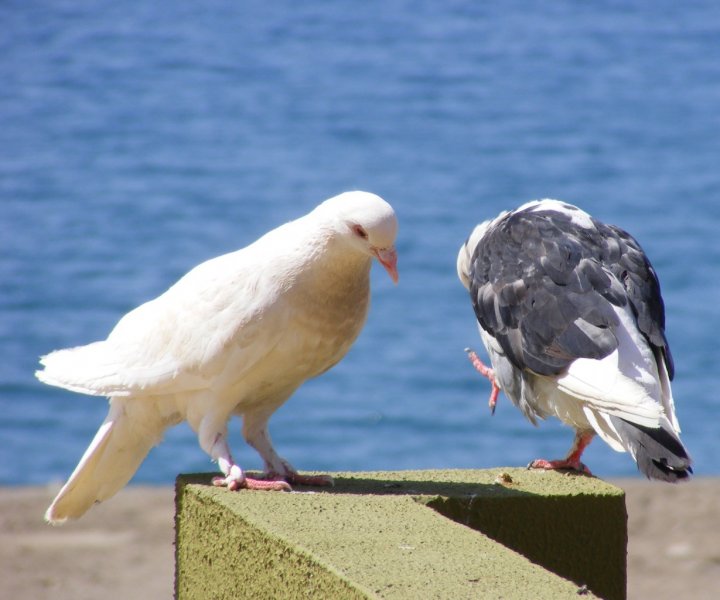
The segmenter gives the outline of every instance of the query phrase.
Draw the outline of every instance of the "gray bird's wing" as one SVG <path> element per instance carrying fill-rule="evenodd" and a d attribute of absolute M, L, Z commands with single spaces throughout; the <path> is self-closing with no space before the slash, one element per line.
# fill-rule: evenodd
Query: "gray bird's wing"
<path fill-rule="evenodd" d="M 557 375 L 578 358 L 602 358 L 614 351 L 618 343 L 615 332 L 618 321 L 614 307 L 630 306 L 640 331 L 654 350 L 658 359 L 664 359 L 670 378 L 673 372 L 672 360 L 664 331 L 664 308 L 656 273 L 637 241 L 622 229 L 604 224 L 594 219 L 574 219 L 571 205 L 563 205 L 563 211 L 541 208 L 519 209 L 494 222 L 478 242 L 471 259 L 469 289 L 474 310 L 481 327 L 497 341 L 515 368 L 528 369 L 542 375 Z"/>

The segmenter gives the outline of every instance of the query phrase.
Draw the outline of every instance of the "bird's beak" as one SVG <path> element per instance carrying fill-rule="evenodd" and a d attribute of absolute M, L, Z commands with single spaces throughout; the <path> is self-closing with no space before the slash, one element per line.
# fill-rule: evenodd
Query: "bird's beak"
<path fill-rule="evenodd" d="M 394 283 L 398 284 L 399 276 L 397 268 L 397 256 L 396 249 L 392 246 L 392 247 L 380 249 L 374 248 L 373 253 L 382 266 L 384 267 Z"/>

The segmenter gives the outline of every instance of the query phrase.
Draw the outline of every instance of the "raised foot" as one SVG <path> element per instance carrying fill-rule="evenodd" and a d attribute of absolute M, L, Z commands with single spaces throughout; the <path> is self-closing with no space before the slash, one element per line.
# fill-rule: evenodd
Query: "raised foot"
<path fill-rule="evenodd" d="M 488 404 L 491 411 L 491 415 L 494 415 L 500 390 L 500 389 L 496 381 L 494 370 L 484 364 L 473 350 L 469 348 L 465 348 L 465 350 L 471 363 L 476 370 L 490 381 L 492 388 Z"/>
<path fill-rule="evenodd" d="M 589 476 L 593 476 L 588 467 L 582 462 L 564 459 L 560 460 L 552 460 L 538 459 L 529 463 L 527 467 L 529 469 L 560 470 L 569 470 Z"/>

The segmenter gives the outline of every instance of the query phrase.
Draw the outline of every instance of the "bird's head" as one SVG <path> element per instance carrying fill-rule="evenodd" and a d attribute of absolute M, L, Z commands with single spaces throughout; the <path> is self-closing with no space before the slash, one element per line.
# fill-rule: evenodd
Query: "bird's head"
<path fill-rule="evenodd" d="M 385 200 L 375 194 L 359 191 L 353 191 L 341 194 L 323 202 L 316 210 L 328 216 L 333 228 L 343 240 L 355 250 L 375 258 L 386 270 L 393 281 L 397 284 L 399 277 L 397 267 L 397 253 L 394 245 L 398 229 L 398 225 L 394 210 Z"/>

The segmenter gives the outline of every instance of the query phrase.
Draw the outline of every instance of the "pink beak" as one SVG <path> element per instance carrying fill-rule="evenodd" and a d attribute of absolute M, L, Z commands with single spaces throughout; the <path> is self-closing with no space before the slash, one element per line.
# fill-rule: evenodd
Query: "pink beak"
<path fill-rule="evenodd" d="M 399 276 L 397 268 L 397 254 L 394 247 L 390 247 L 383 249 L 374 249 L 374 253 L 380 264 L 384 267 L 394 283 L 398 284 Z"/>

